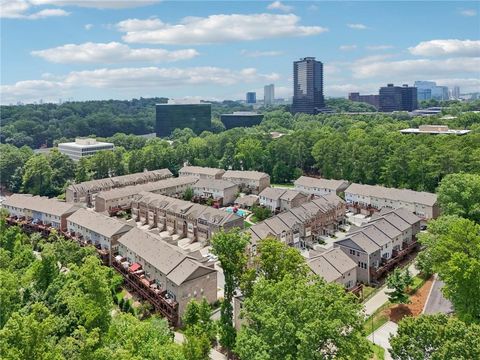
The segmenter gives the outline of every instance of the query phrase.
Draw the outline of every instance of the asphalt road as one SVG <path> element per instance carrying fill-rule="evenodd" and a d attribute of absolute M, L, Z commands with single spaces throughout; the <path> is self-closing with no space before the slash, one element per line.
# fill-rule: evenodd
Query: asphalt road
<path fill-rule="evenodd" d="M 445 299 L 441 291 L 441 290 L 444 285 L 444 283 L 435 276 L 435 278 L 429 296 L 425 305 L 424 312 L 426 314 L 445 313 L 447 314 L 453 312 L 453 308 L 451 303 L 449 300 Z"/>

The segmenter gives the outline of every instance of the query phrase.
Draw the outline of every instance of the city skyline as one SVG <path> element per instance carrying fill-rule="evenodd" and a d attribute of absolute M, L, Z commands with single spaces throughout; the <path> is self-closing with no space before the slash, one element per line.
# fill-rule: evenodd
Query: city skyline
<path fill-rule="evenodd" d="M 375 94 L 381 86 L 391 83 L 412 85 L 417 80 L 429 80 L 452 89 L 458 85 L 464 93 L 480 91 L 480 47 L 476 2 L 407 3 L 330 2 L 208 2 L 170 2 L 144 1 L 135 3 L 124 1 L 16 1 L 2 2 L 2 104 L 38 101 L 53 102 L 71 97 L 76 100 L 127 99 L 143 97 L 198 98 L 208 100 L 243 99 L 247 91 L 253 91 L 262 99 L 264 86 L 273 82 L 277 99 L 293 96 L 292 62 L 303 57 L 315 57 L 324 64 L 324 93 L 326 97 L 347 97 L 348 93 Z M 403 23 L 406 15 L 409 19 L 408 24 Z M 424 20 L 428 11 L 429 21 Z M 402 31 L 391 31 L 394 27 Z"/>

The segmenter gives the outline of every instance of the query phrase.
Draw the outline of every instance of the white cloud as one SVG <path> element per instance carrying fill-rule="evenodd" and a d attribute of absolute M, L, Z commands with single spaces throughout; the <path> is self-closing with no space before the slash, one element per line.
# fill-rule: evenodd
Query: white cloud
<path fill-rule="evenodd" d="M 92 24 L 85 24 L 84 27 L 86 31 L 87 29 L 87 31 L 92 29 L 94 25 Z"/>
<path fill-rule="evenodd" d="M 95 43 L 89 42 L 77 45 L 75 44 L 67 44 L 59 47 L 42 50 L 32 51 L 31 54 L 37 56 L 54 63 L 116 63 L 134 61 L 163 62 L 169 62 L 190 59 L 200 54 L 194 49 L 175 50 L 171 51 L 163 49 L 144 48 L 136 49 L 131 48 L 127 45 L 116 42 L 104 43 Z"/>
<path fill-rule="evenodd" d="M 391 78 L 396 76 L 401 77 L 407 77 L 411 79 L 417 77 L 428 77 L 436 76 L 441 77 L 455 73 L 474 73 L 478 74 L 478 69 L 480 69 L 480 58 L 453 58 L 440 60 L 424 59 L 405 60 L 393 61 L 384 61 L 380 59 L 376 61 L 372 59 L 368 60 L 364 59 L 359 60 L 354 63 L 351 68 L 354 78 L 365 78 L 380 77 Z"/>
<path fill-rule="evenodd" d="M 14 0 L 2 0 L 0 3 L 0 18 L 21 19 L 33 20 L 46 18 L 51 17 L 67 16 L 71 13 L 65 11 L 61 9 L 50 8 L 31 13 L 26 13 L 31 9 L 31 5 L 28 1 Z"/>
<path fill-rule="evenodd" d="M 34 5 L 45 5 L 68 6 L 74 6 L 87 8 L 110 9 L 116 9 L 129 8 L 140 7 L 154 4 L 160 2 L 160 0 L 102 0 L 98 1 L 94 0 L 27 0 Z"/>
<path fill-rule="evenodd" d="M 461 10 L 460 13 L 462 16 L 471 17 L 475 16 L 477 15 L 477 11 L 474 9 L 463 9 L 465 10 Z"/>
<path fill-rule="evenodd" d="M 280 38 L 296 36 L 309 36 L 319 34 L 329 30 L 320 26 L 303 26 L 299 25 L 300 18 L 293 14 L 264 14 L 232 14 L 228 15 L 222 14 L 205 17 L 187 17 L 177 24 L 167 24 L 157 19 L 140 20 L 136 19 L 129 19 L 118 23 L 116 28 L 126 33 L 123 37 L 123 41 L 136 43 L 171 44 L 204 44 L 254 40 L 270 38 Z"/>
<path fill-rule="evenodd" d="M 357 48 L 357 45 L 353 44 L 354 45 L 343 45 L 339 46 L 339 50 L 343 51 L 347 51 L 354 50 Z"/>
<path fill-rule="evenodd" d="M 273 2 L 267 6 L 267 9 L 272 10 L 278 10 L 284 12 L 289 12 L 293 10 L 293 7 L 291 6 L 286 5 L 279 1 L 275 1 Z"/>
<path fill-rule="evenodd" d="M 249 57 L 264 57 L 279 56 L 283 54 L 283 52 L 281 51 L 268 51 L 252 50 L 248 50 L 244 49 L 240 52 L 242 56 Z"/>
<path fill-rule="evenodd" d="M 317 11 L 319 8 L 317 5 L 313 4 L 307 7 L 309 8 L 306 8 L 310 11 Z"/>
<path fill-rule="evenodd" d="M 20 81 L 12 85 L 1 85 L 2 104 L 20 101 L 31 102 L 41 98 L 54 100 L 65 96 L 66 92 L 70 93 L 80 88 L 122 90 L 130 90 L 141 96 L 155 89 L 168 89 L 173 87 L 211 85 L 227 86 L 239 83 L 271 82 L 279 79 L 279 75 L 275 73 L 264 74 L 260 73 L 254 68 L 247 68 L 239 70 L 233 70 L 225 68 L 209 67 L 174 68 L 144 67 L 128 68 L 86 70 L 82 71 L 73 71 L 59 80 L 49 75 L 43 80 Z"/>
<path fill-rule="evenodd" d="M 394 48 L 394 46 L 392 45 L 370 45 L 365 47 L 367 48 L 365 49 L 370 50 L 375 50 L 373 51 L 380 50 L 386 50 Z"/>
<path fill-rule="evenodd" d="M 357 23 L 353 24 L 347 24 L 348 27 L 354 29 L 359 30 L 363 30 L 367 29 L 367 26 L 363 24 Z"/>
<path fill-rule="evenodd" d="M 424 56 L 480 56 L 480 40 L 468 40 L 448 39 L 443 40 L 433 40 L 421 42 L 417 45 L 408 49 L 413 55 Z"/>

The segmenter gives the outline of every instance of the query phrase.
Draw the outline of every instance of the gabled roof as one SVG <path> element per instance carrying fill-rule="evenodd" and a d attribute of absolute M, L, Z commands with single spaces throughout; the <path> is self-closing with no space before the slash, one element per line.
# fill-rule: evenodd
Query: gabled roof
<path fill-rule="evenodd" d="M 239 186 L 229 181 L 218 179 L 200 179 L 191 187 L 194 188 L 204 188 L 213 189 L 221 191 L 235 187 Z"/>
<path fill-rule="evenodd" d="M 180 249 L 149 233 L 135 228 L 119 238 L 118 242 L 124 246 L 158 270 L 163 274 L 171 281 L 178 285 L 193 278 L 217 271 L 215 269 L 202 265 L 197 261 L 191 257 L 183 253 Z"/>
<path fill-rule="evenodd" d="M 393 213 L 400 217 L 401 218 L 410 225 L 413 225 L 417 223 L 421 222 L 422 219 L 408 210 L 404 208 L 391 209 L 386 207 L 383 207 L 379 213 L 375 213 L 372 215 L 372 219 L 376 219 L 385 215 Z"/>
<path fill-rule="evenodd" d="M 179 173 L 189 173 L 213 176 L 218 175 L 225 173 L 225 170 L 217 168 L 204 167 L 196 166 L 183 166 L 179 171 Z"/>
<path fill-rule="evenodd" d="M 294 182 L 295 186 L 313 187 L 320 189 L 329 189 L 337 192 L 342 190 L 348 186 L 348 182 L 345 180 L 337 180 L 331 179 L 317 178 L 302 176 Z"/>
<path fill-rule="evenodd" d="M 345 193 L 350 193 L 365 196 L 373 197 L 419 204 L 430 206 L 436 205 L 437 200 L 437 195 L 432 193 L 415 191 L 408 189 L 401 189 L 391 188 L 375 185 L 376 186 L 353 183 L 345 190 Z"/>
<path fill-rule="evenodd" d="M 279 200 L 281 196 L 285 193 L 286 189 L 268 187 L 261 192 L 260 191 L 259 197 L 264 197 L 268 199 Z"/>
<path fill-rule="evenodd" d="M 109 238 L 115 235 L 120 234 L 127 232 L 133 228 L 133 226 L 126 223 L 115 218 L 103 215 L 103 214 L 84 209 L 82 208 L 77 211 L 68 217 L 66 221 L 71 222 L 88 229 L 94 232 Z"/>
<path fill-rule="evenodd" d="M 223 173 L 223 178 L 228 180 L 230 178 L 244 179 L 253 180 L 259 180 L 265 178 L 269 178 L 271 177 L 267 174 L 262 172 L 254 171 L 245 171 L 227 170 L 224 175 Z"/>
<path fill-rule="evenodd" d="M 354 271 L 357 265 L 354 261 L 339 248 L 332 248 L 308 260 L 307 263 L 313 273 L 322 277 L 328 282 L 332 282 L 338 279 L 350 271 Z"/>
<path fill-rule="evenodd" d="M 41 213 L 50 214 L 56 216 L 63 216 L 61 215 L 72 213 L 79 209 L 79 207 L 72 204 L 61 201 L 54 198 L 51 198 L 39 196 L 33 196 L 29 194 L 13 194 L 5 199 L 1 205 L 25 209 Z"/>
<path fill-rule="evenodd" d="M 238 197 L 235 201 L 235 204 L 239 204 L 245 206 L 250 207 L 258 203 L 259 201 L 259 200 L 258 196 L 254 195 L 246 195 L 242 197 Z"/>
<path fill-rule="evenodd" d="M 370 254 L 380 250 L 380 246 L 378 245 L 368 237 L 364 233 L 358 232 L 348 236 L 344 239 L 335 242 L 335 244 L 343 245 L 344 246 L 358 250 L 366 252 L 368 254 Z"/>

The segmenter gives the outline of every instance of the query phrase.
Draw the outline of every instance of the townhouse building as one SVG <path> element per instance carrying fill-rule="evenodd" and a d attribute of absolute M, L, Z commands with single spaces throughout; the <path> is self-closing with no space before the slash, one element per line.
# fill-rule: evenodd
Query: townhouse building
<path fill-rule="evenodd" d="M 149 192 L 161 194 L 174 197 L 182 195 L 188 188 L 193 186 L 198 180 L 197 178 L 190 176 L 183 176 L 185 177 L 169 178 L 153 182 L 137 185 L 123 187 L 100 192 L 96 194 L 95 201 L 95 211 L 100 212 L 107 212 L 111 215 L 120 210 L 130 209 L 132 202 L 137 195 L 142 192 Z"/>
<path fill-rule="evenodd" d="M 354 261 L 358 264 L 358 281 L 368 284 L 376 283 L 378 279 L 384 275 L 394 267 L 400 261 L 416 249 L 418 244 L 416 238 L 420 228 L 421 218 L 403 208 L 392 210 L 384 210 L 370 221 L 362 227 L 346 235 L 343 239 L 339 240 L 334 243 L 334 248 L 339 248 Z"/>
<path fill-rule="evenodd" d="M 13 194 L 5 199 L 1 205 L 9 214 L 10 216 L 19 218 L 24 217 L 30 222 L 34 224 L 44 224 L 64 232 L 67 228 L 67 217 L 79 209 L 79 207 L 73 204 L 64 202 L 53 198 L 34 196 L 27 194 Z"/>
<path fill-rule="evenodd" d="M 331 248 L 321 253 L 312 255 L 307 261 L 307 264 L 313 273 L 323 278 L 327 283 L 336 282 L 344 286 L 348 290 L 353 289 L 357 284 L 357 263 L 354 261 L 341 250 L 337 248 Z"/>
<path fill-rule="evenodd" d="M 330 194 L 335 194 L 339 195 L 345 191 L 349 185 L 349 182 L 345 180 L 336 180 L 332 179 L 316 178 L 305 176 L 301 176 L 294 182 L 295 190 L 314 195 L 319 196 Z"/>
<path fill-rule="evenodd" d="M 255 171 L 246 171 L 228 170 L 222 176 L 223 180 L 229 181 L 235 183 L 240 187 L 240 191 L 254 194 L 258 195 L 260 193 L 266 188 L 270 186 L 270 176 L 266 173 Z"/>
<path fill-rule="evenodd" d="M 135 221 L 139 221 L 144 224 L 148 224 L 151 228 L 155 227 L 160 231 L 167 231 L 171 234 L 176 234 L 183 238 L 189 238 L 193 242 L 198 241 L 204 245 L 208 244 L 209 240 L 214 234 L 222 229 L 227 230 L 236 227 L 243 228 L 243 218 L 235 214 L 229 213 L 215 208 L 165 196 L 164 195 L 142 192 L 138 196 L 132 203 L 132 217 Z"/>
<path fill-rule="evenodd" d="M 310 199 L 309 196 L 299 191 L 288 189 L 275 188 L 267 187 L 259 194 L 259 201 L 260 205 L 270 209 L 274 213 L 292 209 L 292 208 L 297 207 L 306 202 Z"/>
<path fill-rule="evenodd" d="M 224 206 L 229 204 L 233 204 L 239 191 L 239 186 L 231 182 L 225 180 L 215 179 L 201 179 L 191 186 L 195 195 L 203 199 L 212 199 L 220 206 Z"/>
<path fill-rule="evenodd" d="M 399 189 L 391 188 L 375 185 L 376 186 L 352 183 L 345 191 L 345 199 L 350 210 L 367 214 L 371 214 L 385 207 L 392 209 L 396 209 L 402 207 L 424 219 L 433 219 L 439 216 L 440 211 L 437 200 L 437 195 L 432 193 L 415 191 L 407 189 Z"/>
<path fill-rule="evenodd" d="M 81 241 L 93 245 L 99 249 L 105 250 L 110 254 L 117 243 L 119 238 L 133 228 L 135 224 L 128 224 L 124 221 L 101 214 L 83 208 L 70 215 L 67 219 L 67 230 L 70 237 Z"/>
<path fill-rule="evenodd" d="M 65 193 L 66 201 L 70 203 L 82 203 L 88 206 L 95 206 L 95 195 L 102 191 L 134 185 L 143 184 L 168 178 L 172 177 L 172 173 L 167 169 L 157 169 L 159 170 L 148 171 L 120 176 L 88 181 L 68 186 Z"/>
<path fill-rule="evenodd" d="M 174 325 L 178 326 L 187 304 L 192 298 L 200 301 L 203 297 L 211 304 L 217 300 L 217 273 L 213 263 L 202 262 L 194 257 L 185 254 L 176 246 L 169 244 L 159 237 L 151 233 L 135 228 L 128 232 L 119 239 L 115 249 L 116 261 L 122 262 L 132 272 L 139 274 L 138 279 L 152 289 L 176 312 L 174 316 Z"/>
<path fill-rule="evenodd" d="M 255 251 L 257 241 L 272 236 L 278 239 L 288 245 L 298 248 L 312 247 L 322 235 L 331 234 L 337 230 L 339 225 L 344 223 L 346 210 L 344 201 L 334 194 L 329 195 L 325 195 L 281 213 L 252 226 L 247 230 L 251 236 L 251 241 L 252 251 Z"/>
<path fill-rule="evenodd" d="M 197 166 L 183 166 L 179 171 L 179 177 L 188 176 L 195 177 L 199 179 L 211 179 L 209 180 L 217 179 L 221 179 L 225 172 L 225 170 L 216 168 L 203 167 Z"/>

